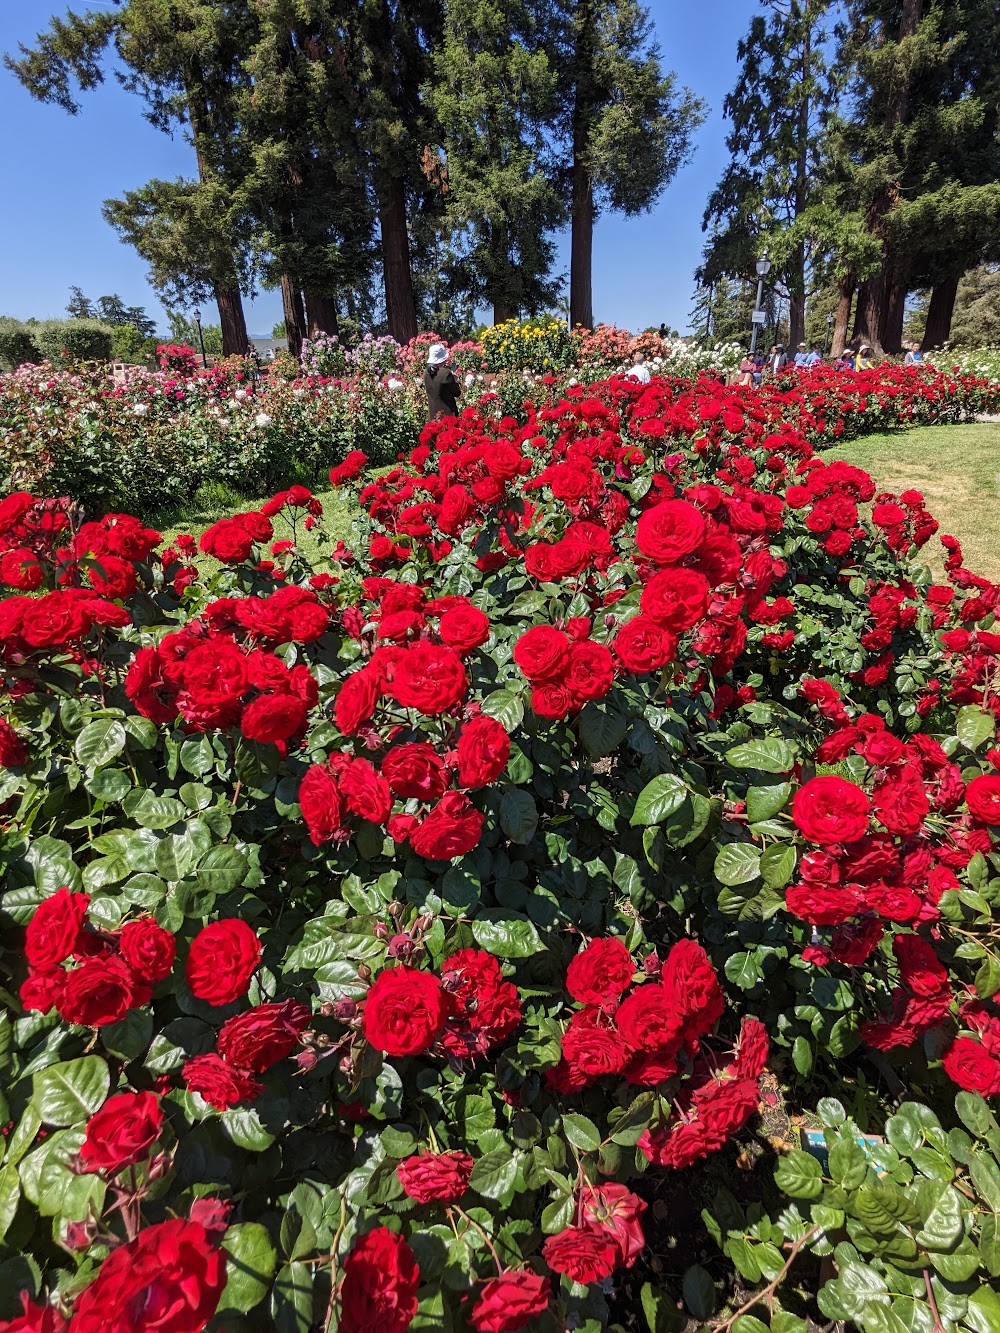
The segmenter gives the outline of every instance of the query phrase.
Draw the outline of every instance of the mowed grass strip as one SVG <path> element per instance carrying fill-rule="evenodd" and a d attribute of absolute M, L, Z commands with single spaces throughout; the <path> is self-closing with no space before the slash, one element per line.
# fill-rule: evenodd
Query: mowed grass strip
<path fill-rule="evenodd" d="M 911 488 L 923 492 L 929 509 L 940 524 L 939 535 L 952 534 L 962 543 L 965 567 L 994 580 L 1000 577 L 1000 424 L 980 424 L 933 426 L 873 435 L 821 452 L 825 462 L 840 459 L 869 471 L 879 489 L 898 493 Z M 923 548 L 922 556 L 937 573 L 943 569 L 944 552 L 936 536 Z"/>

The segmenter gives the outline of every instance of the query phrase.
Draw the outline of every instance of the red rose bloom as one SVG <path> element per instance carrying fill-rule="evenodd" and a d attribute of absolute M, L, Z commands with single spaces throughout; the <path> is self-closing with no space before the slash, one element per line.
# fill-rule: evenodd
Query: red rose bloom
<path fill-rule="evenodd" d="M 6 720 L 0 718 L 0 767 L 6 768 L 26 764 L 28 757 L 28 750 L 14 729 Z"/>
<path fill-rule="evenodd" d="M 205 531 L 199 542 L 201 551 L 224 563 L 235 564 L 243 562 L 249 558 L 253 547 L 253 536 L 241 525 L 230 518 L 218 522 Z"/>
<path fill-rule="evenodd" d="M 471 604 L 448 609 L 441 617 L 439 623 L 439 633 L 443 642 L 457 652 L 466 653 L 486 642 L 490 633 L 490 621 L 486 614 Z"/>
<path fill-rule="evenodd" d="M 523 1328 L 533 1319 L 545 1313 L 548 1307 L 551 1289 L 551 1281 L 528 1270 L 507 1270 L 499 1276 L 488 1281 L 483 1287 L 478 1301 L 468 1316 L 477 1333 L 512 1333 Z"/>
<path fill-rule="evenodd" d="M 259 962 L 263 947 L 251 927 L 240 919 L 226 919 L 211 924 L 202 929 L 192 942 L 186 966 L 188 984 L 194 997 L 215 1005 L 224 1005 L 246 994 L 250 979 Z"/>
<path fill-rule="evenodd" d="M 358 1239 L 344 1263 L 344 1279 L 340 1294 L 341 1310 L 339 1325 L 341 1333 L 405 1333 L 416 1314 L 418 1302 L 419 1270 L 411 1249 L 402 1238 L 382 1226 Z"/>
<path fill-rule="evenodd" d="M 950 981 L 947 969 L 940 961 L 930 943 L 918 935 L 896 935 L 893 941 L 893 951 L 900 969 L 902 984 L 915 995 L 925 998 L 935 997 L 944 992 L 950 997 Z"/>
<path fill-rule="evenodd" d="M 683 1026 L 683 1013 L 678 1007 L 672 995 L 660 985 L 651 982 L 636 989 L 623 1001 L 615 1016 L 616 1026 L 628 1048 L 634 1051 L 658 1051 L 676 1046 L 680 1039 Z"/>
<path fill-rule="evenodd" d="M 457 745 L 459 784 L 462 788 L 475 789 L 488 785 L 503 773 L 510 758 L 511 746 L 510 737 L 504 727 L 497 720 L 484 713 L 474 717 L 463 725 L 459 734 Z"/>
<path fill-rule="evenodd" d="M 64 887 L 40 903 L 26 929 L 25 955 L 31 967 L 48 968 L 61 963 L 72 953 L 89 905 L 89 894 L 71 892 L 68 887 Z"/>
<path fill-rule="evenodd" d="M 571 997 L 581 1003 L 597 1007 L 615 1004 L 634 979 L 635 966 L 629 952 L 622 941 L 616 938 L 593 939 L 570 963 L 566 975 L 566 988 Z"/>
<path fill-rule="evenodd" d="M 345 812 L 339 786 L 329 765 L 317 765 L 310 766 L 302 780 L 298 795 L 299 805 L 313 845 L 319 846 L 332 840 L 343 824 Z"/>
<path fill-rule="evenodd" d="M 53 1306 L 37 1305 L 30 1299 L 27 1291 L 20 1291 L 19 1296 L 23 1313 L 10 1320 L 0 1320 L 0 1333 L 64 1333 L 68 1326 L 64 1317 Z"/>
<path fill-rule="evenodd" d="M 92 629 L 93 617 L 88 612 L 86 600 L 77 595 L 76 590 L 50 592 L 35 600 L 28 600 L 23 610 L 20 634 L 31 648 L 57 648 L 80 639 Z"/>
<path fill-rule="evenodd" d="M 149 1092 L 127 1092 L 112 1097 L 88 1120 L 85 1139 L 80 1151 L 80 1160 L 89 1172 L 103 1171 L 112 1174 L 145 1158 L 162 1130 L 163 1114 L 156 1096 Z"/>
<path fill-rule="evenodd" d="M 398 797 L 429 802 L 441 796 L 447 788 L 448 776 L 444 762 L 432 745 L 420 742 L 399 744 L 388 751 L 382 760 L 381 771 L 391 790 Z"/>
<path fill-rule="evenodd" d="M 263 1085 L 248 1071 L 229 1064 L 216 1053 L 209 1053 L 190 1058 L 183 1066 L 182 1075 L 188 1091 L 200 1094 L 205 1101 L 219 1111 L 224 1111 L 245 1100 L 252 1100 L 263 1092 Z"/>
<path fill-rule="evenodd" d="M 402 706 L 413 708 L 428 716 L 438 715 L 453 707 L 465 696 L 468 686 L 468 679 L 462 660 L 453 649 L 419 641 L 403 651 L 395 665 L 391 688 L 393 695 Z"/>
<path fill-rule="evenodd" d="M 641 614 L 629 620 L 619 631 L 614 642 L 615 651 L 622 664 L 628 671 L 641 674 L 659 670 L 674 658 L 676 651 L 676 638 L 651 619 Z"/>
<path fill-rule="evenodd" d="M 392 807 L 392 797 L 388 783 L 383 775 L 378 774 L 368 760 L 335 756 L 340 762 L 333 765 L 338 774 L 340 791 L 350 811 L 359 817 L 377 824 L 384 824 L 388 820 Z"/>
<path fill-rule="evenodd" d="M 943 1058 L 943 1068 L 950 1078 L 960 1087 L 968 1091 L 976 1092 L 985 1097 L 994 1097 L 1000 1095 L 1000 1061 L 989 1053 L 979 1042 L 967 1037 L 957 1037 Z"/>
<path fill-rule="evenodd" d="M 410 1157 L 398 1164 L 397 1173 L 405 1193 L 419 1203 L 425 1204 L 431 1201 L 446 1203 L 456 1202 L 466 1191 L 475 1160 L 465 1152 L 452 1151 L 440 1154 L 424 1153 Z"/>
<path fill-rule="evenodd" d="M 582 1211 L 584 1223 L 594 1229 L 608 1234 L 619 1246 L 619 1266 L 631 1267 L 644 1246 L 645 1241 L 640 1219 L 647 1206 L 645 1202 L 621 1184 L 607 1183 L 586 1190 L 583 1194 Z"/>
<path fill-rule="evenodd" d="M 353 674 L 346 679 L 337 694 L 334 705 L 334 714 L 337 726 L 344 735 L 354 735 L 373 716 L 380 694 L 379 678 L 375 671 L 367 668 Z"/>
<path fill-rule="evenodd" d="M 175 937 L 150 918 L 127 922 L 117 938 L 121 954 L 137 978 L 146 983 L 154 983 L 164 980 L 172 970 L 176 949 Z"/>
<path fill-rule="evenodd" d="M 568 662 L 569 650 L 568 640 L 563 633 L 548 625 L 538 625 L 529 630 L 518 639 L 513 652 L 513 657 L 523 674 L 531 683 L 551 681 L 562 675 Z"/>
<path fill-rule="evenodd" d="M 364 1034 L 371 1045 L 391 1056 L 413 1055 L 427 1050 L 439 1035 L 446 1017 L 445 1000 L 438 977 L 403 965 L 384 970 L 372 986 L 364 1002 L 363 1023 Z"/>
<path fill-rule="evenodd" d="M 853 783 L 834 775 L 813 777 L 796 792 L 793 802 L 793 818 L 796 825 L 808 840 L 824 845 L 853 841 L 863 836 L 868 829 L 869 801 L 865 793 Z"/>
<path fill-rule="evenodd" d="M 65 981 L 56 999 L 56 1006 L 61 1016 L 68 1022 L 83 1026 L 100 1027 L 120 1021 L 137 1002 L 144 1002 L 149 995 L 137 993 L 136 981 L 126 963 L 120 957 L 86 957 L 81 965 L 66 974 Z"/>
<path fill-rule="evenodd" d="M 288 1000 L 283 1002 L 262 1004 L 227 1020 L 220 1030 L 217 1044 L 218 1052 L 227 1063 L 260 1074 L 291 1053 L 310 1020 L 310 1010 L 299 1002 Z"/>
<path fill-rule="evenodd" d="M 464 794 L 452 791 L 446 793 L 410 835 L 410 845 L 417 854 L 431 860 L 450 860 L 466 854 L 478 844 L 485 818 Z"/>
<path fill-rule="evenodd" d="M 614 682 L 614 662 L 610 650 L 604 645 L 588 640 L 570 645 L 568 667 L 563 681 L 576 701 L 582 701 L 601 698 L 607 694 Z"/>
<path fill-rule="evenodd" d="M 240 729 L 247 740 L 260 743 L 282 743 L 299 736 L 305 731 L 307 720 L 307 707 L 301 699 L 291 694 L 263 694 L 249 704 L 244 710 L 240 720 Z"/>
<path fill-rule="evenodd" d="M 698 571 L 672 567 L 656 573 L 643 588 L 640 600 L 641 609 L 644 614 L 674 633 L 679 633 L 690 628 L 703 618 L 707 610 L 710 590 L 708 580 Z"/>
<path fill-rule="evenodd" d="M 113 1250 L 104 1261 L 95 1279 L 77 1299 L 72 1320 L 73 1333 L 152 1333 L 201 1333 L 214 1314 L 227 1281 L 225 1255 L 212 1243 L 204 1226 L 178 1217 L 144 1229 L 134 1240 Z"/>
<path fill-rule="evenodd" d="M 667 500 L 642 513 L 637 525 L 636 536 L 638 548 L 645 555 L 661 564 L 677 563 L 700 546 L 705 532 L 705 519 L 694 506 L 682 500 Z"/>
<path fill-rule="evenodd" d="M 1000 825 L 1000 776 L 991 774 L 976 777 L 965 788 L 965 797 L 968 808 L 974 817 L 984 823 L 992 825 Z"/>
<path fill-rule="evenodd" d="M 609 1276 L 619 1264 L 620 1250 L 615 1239 L 605 1231 L 585 1226 L 568 1228 L 557 1235 L 548 1237 L 543 1247 L 543 1256 L 550 1269 L 586 1286 Z"/>

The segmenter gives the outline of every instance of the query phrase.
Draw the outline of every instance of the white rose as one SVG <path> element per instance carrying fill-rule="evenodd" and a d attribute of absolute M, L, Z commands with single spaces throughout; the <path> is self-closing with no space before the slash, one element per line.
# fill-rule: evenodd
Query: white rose
<path fill-rule="evenodd" d="M 134 415 L 135 415 L 140 417 L 146 415 L 149 409 L 149 405 L 145 403 L 136 403 L 133 409 Z"/>
<path fill-rule="evenodd" d="M 395 377 L 389 377 L 387 381 L 387 388 L 392 391 L 401 391 L 404 387 L 403 381 Z"/>
<path fill-rule="evenodd" d="M 256 415 L 255 420 L 256 425 L 260 428 L 266 428 L 271 424 L 272 420 L 271 416 L 264 412 L 261 412 Z"/>
<path fill-rule="evenodd" d="M 237 389 L 234 393 L 234 399 L 241 400 L 247 397 L 247 391 L 244 389 Z"/>

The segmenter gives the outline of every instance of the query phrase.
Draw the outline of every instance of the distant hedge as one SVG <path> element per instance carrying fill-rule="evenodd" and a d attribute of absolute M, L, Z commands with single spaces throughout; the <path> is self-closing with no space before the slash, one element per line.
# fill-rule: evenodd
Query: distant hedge
<path fill-rule="evenodd" d="M 20 321 L 7 316 L 0 316 L 0 369 L 12 370 L 27 362 L 37 363 L 47 359 L 56 364 L 111 359 L 115 328 L 93 319 L 37 320 Z"/>

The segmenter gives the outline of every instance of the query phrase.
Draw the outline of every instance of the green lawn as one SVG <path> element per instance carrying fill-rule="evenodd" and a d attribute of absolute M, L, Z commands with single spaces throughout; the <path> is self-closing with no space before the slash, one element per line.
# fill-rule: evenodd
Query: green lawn
<path fill-rule="evenodd" d="M 824 460 L 841 459 L 867 470 L 880 488 L 898 493 L 911 487 L 923 492 L 929 508 L 941 525 L 940 534 L 950 533 L 961 541 L 967 568 L 995 580 L 1000 577 L 1000 423 L 924 427 L 870 436 L 822 453 Z M 925 558 L 937 570 L 943 565 L 943 551 L 936 537 L 924 549 Z"/>
<path fill-rule="evenodd" d="M 928 427 L 878 434 L 823 452 L 825 460 L 841 459 L 868 470 L 880 488 L 897 492 L 910 488 L 921 490 L 944 533 L 950 533 L 960 539 L 969 569 L 1000 580 L 1000 423 Z M 263 502 L 220 493 L 216 506 L 195 508 L 184 515 L 175 512 L 157 516 L 153 521 L 168 541 L 184 530 L 199 536 L 211 523 L 238 510 L 252 508 Z M 324 523 L 330 534 L 350 544 L 354 502 L 334 491 L 317 492 L 324 506 Z M 936 570 L 942 567 L 943 553 L 936 537 L 925 547 L 925 556 Z M 320 545 L 313 536 L 300 530 L 300 542 L 308 554 L 320 551 Z M 291 527 L 282 516 L 275 520 L 275 540 L 291 537 Z"/>

